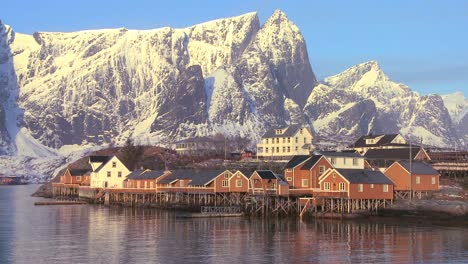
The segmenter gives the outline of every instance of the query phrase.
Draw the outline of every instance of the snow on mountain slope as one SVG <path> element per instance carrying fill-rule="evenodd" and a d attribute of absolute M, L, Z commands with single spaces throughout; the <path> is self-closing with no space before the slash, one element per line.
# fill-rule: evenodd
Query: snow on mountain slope
<path fill-rule="evenodd" d="M 107 29 L 65 33 L 55 32 L 39 32 L 29 35 L 15 33 L 10 27 L 0 23 L 0 154 L 17 155 L 33 163 L 28 157 L 58 159 L 86 152 L 87 148 L 123 143 L 130 137 L 138 143 L 167 145 L 187 137 L 212 135 L 220 132 L 231 137 L 248 137 L 254 145 L 267 129 L 292 123 L 312 124 L 318 136 L 353 140 L 358 136 L 368 133 L 395 133 L 402 130 L 405 135 L 417 137 L 421 134 L 425 142 L 435 142 L 442 146 L 467 146 L 466 124 L 468 119 L 449 97 L 428 96 L 422 97 L 403 84 L 394 83 L 384 73 L 377 62 L 373 61 L 359 64 L 337 75 L 325 79 L 323 84 L 318 83 L 310 65 L 305 41 L 298 27 L 280 10 L 276 10 L 261 26 L 256 13 L 215 20 L 181 29 L 165 28 L 147 30 Z"/>
<path fill-rule="evenodd" d="M 382 70 L 377 62 L 371 61 L 356 65 L 339 74 L 325 79 L 324 84 L 315 87 L 308 99 L 304 110 L 307 115 L 314 122 L 314 127 L 319 133 L 331 136 L 336 135 L 354 138 L 366 133 L 403 133 L 406 137 L 421 139 L 427 144 L 433 144 L 446 147 L 459 147 L 464 144 L 457 135 L 456 130 L 440 96 L 436 95 L 420 96 L 405 85 L 393 82 Z"/>
<path fill-rule="evenodd" d="M 442 98 L 445 106 L 449 112 L 450 115 L 454 123 L 459 123 L 468 112 L 468 98 L 465 98 L 464 94 L 460 92 L 456 92 L 454 93 L 445 95 L 441 95 Z"/>

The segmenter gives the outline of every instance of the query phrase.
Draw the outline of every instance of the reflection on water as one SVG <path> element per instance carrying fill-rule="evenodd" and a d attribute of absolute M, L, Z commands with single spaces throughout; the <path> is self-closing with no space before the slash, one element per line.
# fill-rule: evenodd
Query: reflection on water
<path fill-rule="evenodd" d="M 28 186 L 0 187 L 0 253 L 1 263 L 85 263 L 304 263 L 309 262 L 346 263 L 381 262 L 394 263 L 460 263 L 468 260 L 468 229 L 463 227 L 453 227 L 407 224 L 403 222 L 375 221 L 346 221 L 316 220 L 303 223 L 289 219 L 257 219 L 235 218 L 201 219 L 180 219 L 175 217 L 175 213 L 170 211 L 82 205 L 66 206 L 32 206 L 36 199 L 29 196 L 38 186 Z"/>

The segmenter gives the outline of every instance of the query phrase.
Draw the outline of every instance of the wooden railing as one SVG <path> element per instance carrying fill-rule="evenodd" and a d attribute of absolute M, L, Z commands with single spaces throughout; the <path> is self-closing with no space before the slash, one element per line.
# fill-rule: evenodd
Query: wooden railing
<path fill-rule="evenodd" d="M 313 196 L 318 197 L 346 197 L 348 196 L 348 192 L 344 191 L 340 191 L 322 190 L 318 190 L 320 191 L 315 191 L 313 194 Z"/>

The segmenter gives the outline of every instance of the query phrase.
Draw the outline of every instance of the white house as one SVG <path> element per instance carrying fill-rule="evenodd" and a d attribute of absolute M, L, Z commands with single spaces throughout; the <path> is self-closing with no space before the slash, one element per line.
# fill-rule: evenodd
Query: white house
<path fill-rule="evenodd" d="M 292 125 L 284 127 L 272 129 L 266 132 L 262 138 L 261 143 L 257 144 L 257 156 L 265 159 L 270 158 L 289 158 L 296 155 L 309 155 L 313 148 L 312 142 L 313 136 L 309 128 L 301 125 Z"/>
<path fill-rule="evenodd" d="M 326 151 L 321 152 L 321 153 L 335 169 L 364 169 L 365 167 L 365 157 L 364 157 L 359 154 L 355 152 L 342 152 Z"/>
<path fill-rule="evenodd" d="M 91 182 L 90 186 L 94 188 L 123 188 L 123 183 L 126 178 L 126 176 L 130 174 L 130 170 L 115 156 L 90 156 L 89 160 L 92 170 L 90 177 Z"/>
<path fill-rule="evenodd" d="M 347 148 L 353 149 L 360 152 L 361 154 L 366 152 L 370 149 L 389 149 L 402 148 L 409 147 L 405 139 L 402 135 L 398 134 L 392 134 L 374 135 L 370 134 L 370 135 L 361 136 L 357 141 Z"/>

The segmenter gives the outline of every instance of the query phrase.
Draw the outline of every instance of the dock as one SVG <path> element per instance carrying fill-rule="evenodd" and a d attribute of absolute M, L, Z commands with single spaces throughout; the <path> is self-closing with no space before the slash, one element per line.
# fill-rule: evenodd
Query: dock
<path fill-rule="evenodd" d="M 83 201 L 45 201 L 43 202 L 35 202 L 34 205 L 36 206 L 53 205 L 79 205 L 88 204 L 87 202 Z"/>

